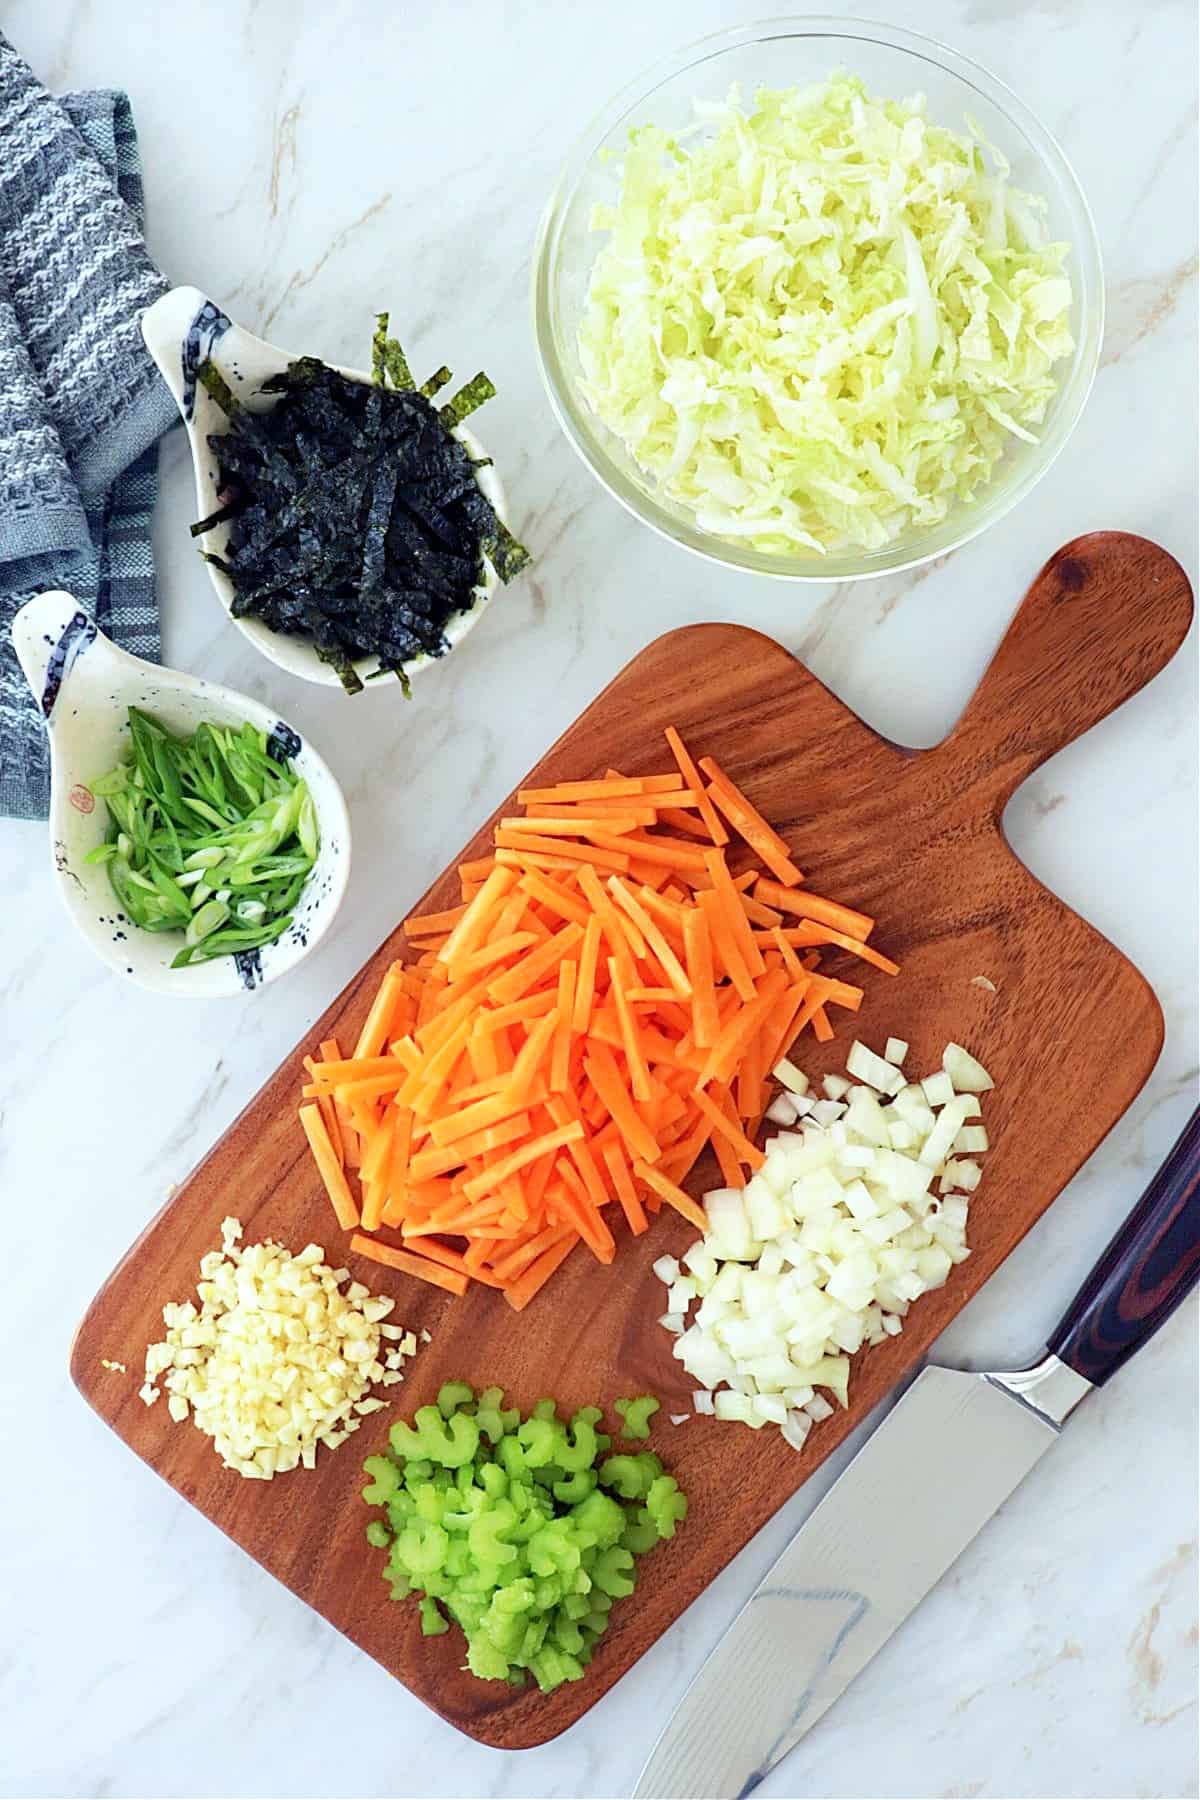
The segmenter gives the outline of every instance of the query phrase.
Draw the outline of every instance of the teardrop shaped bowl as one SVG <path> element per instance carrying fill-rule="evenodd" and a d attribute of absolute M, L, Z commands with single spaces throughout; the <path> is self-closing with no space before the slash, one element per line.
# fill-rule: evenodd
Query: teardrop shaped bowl
<path fill-rule="evenodd" d="M 225 416 L 195 375 L 201 363 L 209 357 L 240 402 L 251 411 L 268 409 L 274 398 L 260 391 L 265 380 L 284 371 L 298 356 L 251 334 L 232 321 L 215 302 L 193 287 L 175 287 L 142 315 L 142 335 L 180 410 L 192 451 L 199 518 L 209 518 L 219 507 L 216 458 L 208 442 L 209 435 L 221 435 L 228 426 Z M 308 638 L 273 632 L 258 619 L 233 617 L 234 586 L 220 568 L 208 562 L 207 569 L 225 613 L 254 647 L 280 668 L 309 682 L 338 687 L 338 673 L 320 658 Z M 422 654 L 403 665 L 408 678 L 441 661 L 471 630 L 494 595 L 499 580 L 489 561 L 484 563 L 485 580 L 475 588 L 471 606 L 449 619 L 445 631 L 448 648 L 441 658 Z M 507 505 L 503 487 L 490 461 L 477 470 L 477 483 L 501 520 L 507 524 Z M 469 430 L 460 425 L 453 433 L 477 463 L 487 458 L 487 451 Z M 228 540 L 228 524 L 221 524 L 204 535 L 203 548 L 222 555 Z M 364 682 L 380 668 L 377 656 L 355 662 L 358 675 Z M 344 377 L 371 385 L 372 377 L 363 371 L 333 365 Z M 374 685 L 388 689 L 393 683 L 382 680 Z"/>
<path fill-rule="evenodd" d="M 325 936 L 345 895 L 351 863 L 350 823 L 342 791 L 323 759 L 294 729 L 263 704 L 226 687 L 131 656 L 109 641 L 68 592 L 49 591 L 28 602 L 14 617 L 12 637 L 17 656 L 47 724 L 51 762 L 50 839 L 57 884 L 71 919 L 99 957 L 121 975 L 152 991 L 190 998 L 211 998 L 262 988 L 299 964 Z M 317 815 L 320 836 L 319 855 L 296 907 L 293 922 L 277 941 L 251 953 L 173 969 L 170 964 L 181 943 L 178 935 L 141 931 L 123 914 L 103 866 L 86 863 L 87 853 L 104 841 L 108 811 L 87 785 L 114 767 L 127 740 L 127 710 L 131 705 L 148 711 L 176 733 L 191 732 L 204 720 L 224 725 L 252 724 L 268 733 L 308 786 Z"/>

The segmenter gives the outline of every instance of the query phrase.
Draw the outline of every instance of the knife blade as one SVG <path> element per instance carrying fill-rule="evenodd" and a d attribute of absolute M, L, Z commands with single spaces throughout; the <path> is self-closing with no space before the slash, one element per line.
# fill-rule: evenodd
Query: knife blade
<path fill-rule="evenodd" d="M 838 1479 L 764 1578 L 699 1672 L 651 1753 L 634 1792 L 634 1800 L 728 1800 L 751 1792 L 808 1731 L 916 1607 L 1056 1440 L 1069 1413 L 1153 1334 L 1200 1278 L 1200 1114 L 1197 1109 L 1145 1194 L 1099 1259 L 1049 1341 L 1049 1355 L 1025 1371 L 974 1374 L 927 1366 Z M 893 1544 L 904 1544 L 902 1561 L 888 1555 Z M 889 1519 L 888 1540 L 880 1539 L 879 1519 Z"/>

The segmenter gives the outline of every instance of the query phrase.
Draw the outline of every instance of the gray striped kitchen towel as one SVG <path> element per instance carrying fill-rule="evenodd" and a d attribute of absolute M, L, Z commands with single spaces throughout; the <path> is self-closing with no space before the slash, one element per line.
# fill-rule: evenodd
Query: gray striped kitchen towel
<path fill-rule="evenodd" d="M 69 588 L 102 628 L 128 651 L 157 660 L 160 646 L 149 533 L 157 486 L 157 439 L 176 417 L 174 405 L 140 338 L 139 317 L 168 286 L 146 251 L 142 230 L 143 198 L 136 138 L 126 95 L 108 90 L 52 97 L 0 33 L 0 815 L 37 818 L 48 811 L 48 763 L 44 724 L 12 652 L 8 628 L 19 605 L 45 588 Z"/>

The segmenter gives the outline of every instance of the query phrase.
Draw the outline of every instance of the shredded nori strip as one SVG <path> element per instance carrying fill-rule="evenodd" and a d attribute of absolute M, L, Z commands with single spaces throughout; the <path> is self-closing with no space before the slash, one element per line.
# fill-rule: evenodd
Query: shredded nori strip
<path fill-rule="evenodd" d="M 446 428 L 452 430 L 481 405 L 494 396 L 497 391 L 485 372 L 480 371 L 448 402 L 439 409 L 439 417 Z"/>
<path fill-rule="evenodd" d="M 239 502 L 233 501 L 220 507 L 206 518 L 193 524 L 189 529 L 192 537 L 200 536 L 232 517 L 240 510 Z"/>
<path fill-rule="evenodd" d="M 239 402 L 210 358 L 206 358 L 197 368 L 196 377 L 224 413 L 231 418 L 240 413 L 241 409 Z"/>
<path fill-rule="evenodd" d="M 452 379 L 451 370 L 445 365 L 441 365 L 420 387 L 418 391 L 425 397 L 430 399 Z"/>
<path fill-rule="evenodd" d="M 194 537 L 228 523 L 224 553 L 203 552 L 234 586 L 233 616 L 259 618 L 271 631 L 307 637 L 352 694 L 364 686 L 354 664 L 371 655 L 410 692 L 404 664 L 445 653 L 449 620 L 473 606 L 487 557 L 506 583 L 529 561 L 528 552 L 509 534 L 476 481 L 477 463 L 452 431 L 496 390 L 481 372 L 439 409 L 430 400 L 452 377 L 442 366 L 418 390 L 400 344 L 388 336 L 388 314 L 380 313 L 372 343 L 373 385 L 349 379 L 312 356 L 298 359 L 264 383 L 261 391 L 279 397 L 269 410 L 254 413 L 242 406 L 210 360 L 196 374 L 228 419 L 228 429 L 207 439 L 217 462 L 218 510 L 191 528 Z"/>

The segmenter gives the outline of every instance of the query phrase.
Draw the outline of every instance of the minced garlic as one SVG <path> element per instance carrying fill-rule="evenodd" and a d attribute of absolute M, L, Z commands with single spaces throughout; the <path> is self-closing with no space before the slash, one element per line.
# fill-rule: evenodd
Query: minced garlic
<path fill-rule="evenodd" d="M 148 1347 L 141 1398 L 150 1406 L 165 1388 L 170 1416 L 178 1422 L 189 1417 L 212 1441 L 226 1466 L 249 1478 L 268 1479 L 299 1466 L 314 1467 L 318 1443 L 333 1449 L 387 1402 L 368 1394 L 372 1382 L 386 1387 L 402 1381 L 401 1365 L 417 1348 L 415 1335 L 385 1321 L 396 1303 L 349 1279 L 349 1270 L 326 1267 L 321 1247 L 311 1244 L 296 1256 L 273 1240 L 238 1248 L 243 1228 L 229 1217 L 222 1224 L 222 1247 L 201 1258 L 197 1292 L 199 1301 L 164 1305 L 165 1340 Z"/>

